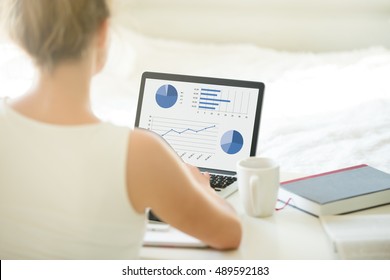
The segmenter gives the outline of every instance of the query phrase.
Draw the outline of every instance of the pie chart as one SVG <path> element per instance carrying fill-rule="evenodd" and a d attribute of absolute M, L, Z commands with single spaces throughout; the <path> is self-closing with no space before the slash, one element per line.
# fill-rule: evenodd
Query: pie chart
<path fill-rule="evenodd" d="M 230 130 L 230 131 L 225 132 L 221 139 L 221 147 L 224 152 L 228 154 L 235 154 L 239 152 L 242 149 L 243 145 L 243 136 L 238 131 L 234 130 Z"/>
<path fill-rule="evenodd" d="M 156 95 L 156 101 L 159 106 L 163 108 L 169 108 L 173 106 L 176 102 L 178 98 L 178 93 L 175 87 L 171 85 L 167 84 L 162 86 L 157 90 Z"/>

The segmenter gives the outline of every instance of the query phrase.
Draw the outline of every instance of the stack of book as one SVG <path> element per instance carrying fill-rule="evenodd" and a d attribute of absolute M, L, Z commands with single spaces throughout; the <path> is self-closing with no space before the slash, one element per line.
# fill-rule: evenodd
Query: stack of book
<path fill-rule="evenodd" d="M 297 179 L 281 183 L 278 199 L 291 205 L 316 216 L 342 214 L 390 203 L 390 174 L 386 173 L 367 165 L 360 165 Z"/>

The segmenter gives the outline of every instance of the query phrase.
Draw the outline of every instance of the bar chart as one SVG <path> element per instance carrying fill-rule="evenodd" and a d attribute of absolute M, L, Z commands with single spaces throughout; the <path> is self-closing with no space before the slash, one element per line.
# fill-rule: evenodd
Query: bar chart
<path fill-rule="evenodd" d="M 197 109 L 200 110 L 213 112 L 226 113 L 238 114 L 243 115 L 247 115 L 249 111 L 251 99 L 251 94 L 247 92 L 238 90 L 216 89 L 203 87 L 194 91 L 194 95 L 196 96 L 197 104 Z"/>

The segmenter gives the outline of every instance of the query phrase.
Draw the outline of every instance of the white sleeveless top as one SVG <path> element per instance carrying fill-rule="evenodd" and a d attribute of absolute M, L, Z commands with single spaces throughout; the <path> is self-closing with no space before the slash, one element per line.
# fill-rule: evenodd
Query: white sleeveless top
<path fill-rule="evenodd" d="M 0 99 L 0 259 L 133 259 L 138 257 L 145 228 L 145 215 L 138 214 L 129 202 L 126 189 L 126 164 L 128 143 L 130 132 L 128 128 L 117 127 L 107 123 L 72 126 L 65 126 L 46 124 L 28 118 L 16 112 Z"/>

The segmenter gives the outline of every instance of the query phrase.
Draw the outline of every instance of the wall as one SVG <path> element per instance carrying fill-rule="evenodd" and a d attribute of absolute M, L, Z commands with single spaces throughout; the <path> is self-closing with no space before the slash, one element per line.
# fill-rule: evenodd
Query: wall
<path fill-rule="evenodd" d="M 381 45 L 390 48 L 390 1 L 386 0 L 116 0 L 115 18 L 122 24 L 139 32 L 157 37 L 193 41 L 225 43 L 254 43 L 260 46 L 289 51 L 325 51 L 346 50 Z"/>

